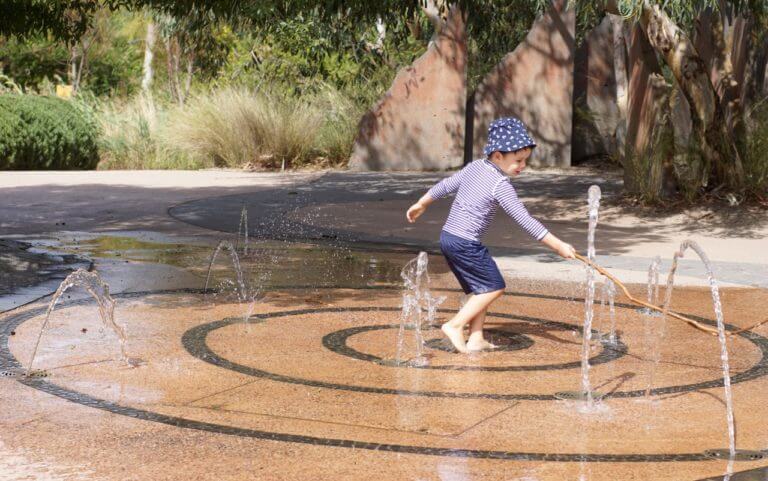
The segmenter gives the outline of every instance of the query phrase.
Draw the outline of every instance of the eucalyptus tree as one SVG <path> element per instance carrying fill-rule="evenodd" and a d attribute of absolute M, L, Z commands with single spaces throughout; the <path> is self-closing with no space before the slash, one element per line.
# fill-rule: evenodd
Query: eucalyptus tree
<path fill-rule="evenodd" d="M 726 188 L 740 192 L 745 186 L 744 147 L 747 132 L 745 124 L 746 107 L 760 95 L 766 95 L 763 89 L 766 58 L 764 52 L 766 45 L 766 19 L 768 15 L 768 4 L 763 0 L 667 0 L 662 4 L 648 0 L 604 0 L 598 1 L 576 0 L 575 5 L 579 13 L 580 25 L 587 28 L 595 23 L 604 13 L 612 13 L 640 27 L 648 41 L 687 101 L 693 126 L 693 134 L 690 147 L 696 152 L 693 157 L 701 160 L 691 170 L 701 190 Z"/>
<path fill-rule="evenodd" d="M 0 4 L 0 35 L 25 37 L 43 34 L 51 34 L 55 37 L 66 40 L 72 40 L 77 39 L 85 33 L 92 21 L 95 13 L 101 6 L 101 2 L 97 0 L 3 0 Z"/>

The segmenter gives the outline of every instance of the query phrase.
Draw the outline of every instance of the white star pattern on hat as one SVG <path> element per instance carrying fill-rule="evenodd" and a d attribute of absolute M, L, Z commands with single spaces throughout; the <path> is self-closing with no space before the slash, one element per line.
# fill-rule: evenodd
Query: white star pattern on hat
<path fill-rule="evenodd" d="M 506 117 L 494 120 L 489 126 L 488 135 L 488 141 L 483 150 L 486 156 L 495 151 L 508 152 L 506 151 L 518 150 L 525 147 L 532 147 L 536 145 L 532 138 L 528 133 L 523 122 L 514 117 Z"/>

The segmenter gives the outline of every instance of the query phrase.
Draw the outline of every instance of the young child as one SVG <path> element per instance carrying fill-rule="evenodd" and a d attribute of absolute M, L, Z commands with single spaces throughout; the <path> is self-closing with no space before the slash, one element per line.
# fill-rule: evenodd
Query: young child
<path fill-rule="evenodd" d="M 426 194 L 408 209 L 406 217 L 413 224 L 432 202 L 456 192 L 456 196 L 440 236 L 441 250 L 465 293 L 473 295 L 453 318 L 442 325 L 442 330 L 460 353 L 496 348 L 483 338 L 483 327 L 487 310 L 491 303 L 503 294 L 506 284 L 495 262 L 481 241 L 499 206 L 533 237 L 567 259 L 573 259 L 575 252 L 573 247 L 554 236 L 539 221 L 532 217 L 519 199 L 508 176 L 516 176 L 523 170 L 536 145 L 519 118 L 509 117 L 495 120 L 489 127 L 487 144 L 484 149 L 485 158 L 475 160 L 458 172 L 434 185 Z M 469 340 L 465 340 L 462 328 L 469 322 Z"/>

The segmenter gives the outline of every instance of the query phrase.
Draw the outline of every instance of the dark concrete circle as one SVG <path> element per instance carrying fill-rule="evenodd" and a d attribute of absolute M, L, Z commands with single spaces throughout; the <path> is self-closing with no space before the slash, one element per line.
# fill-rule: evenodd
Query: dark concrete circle
<path fill-rule="evenodd" d="M 269 379 L 274 381 L 307 386 L 367 393 L 450 398 L 543 401 L 559 401 L 555 394 L 513 393 L 502 394 L 496 393 L 463 393 L 440 391 L 415 391 L 328 382 L 290 376 L 275 373 L 236 363 L 220 356 L 207 346 L 206 339 L 209 333 L 243 320 L 221 320 L 193 327 L 183 335 L 182 342 L 188 352 L 199 359 L 217 366 L 254 377 Z M 756 345 L 761 350 L 761 360 L 749 369 L 733 376 L 731 380 L 732 385 L 761 377 L 768 373 L 768 339 L 750 331 L 737 334 Z M 300 315 L 321 312 L 362 312 L 384 310 L 399 310 L 394 308 L 359 307 L 349 308 L 335 307 L 274 312 L 255 316 L 260 320 L 265 321 L 272 318 Z M 723 378 L 718 378 L 709 381 L 680 385 L 655 388 L 650 390 L 650 395 L 676 394 L 704 389 L 721 387 L 725 384 Z M 629 391 L 615 391 L 606 393 L 602 398 L 629 398 L 646 396 L 646 389 Z M 706 324 L 715 325 L 715 321 L 692 315 L 686 315 L 691 318 Z M 518 317 L 499 313 L 488 314 L 515 319 Z M 615 306 L 634 309 L 634 306 L 616 304 Z M 733 325 L 727 325 L 728 330 L 737 330 Z"/>
<path fill-rule="evenodd" d="M 453 365 L 414 365 L 404 366 L 393 359 L 384 359 L 374 355 L 357 350 L 349 346 L 347 341 L 351 337 L 362 333 L 390 329 L 399 329 L 399 325 L 395 324 L 363 326 L 344 329 L 330 333 L 322 338 L 323 346 L 331 351 L 344 356 L 384 366 L 405 368 L 464 371 L 511 372 L 546 371 L 572 369 L 578 369 L 581 365 L 580 360 L 566 363 L 527 365 L 489 366 Z M 552 321 L 525 316 L 516 316 L 500 313 L 488 313 L 488 317 L 494 317 L 512 320 L 519 320 L 548 329 L 554 329 L 566 332 L 581 332 L 577 326 L 557 321 Z M 627 352 L 627 346 L 618 339 L 615 345 L 602 344 L 603 348 L 599 354 L 590 358 L 590 364 L 595 365 L 607 363 L 624 356 Z M 533 345 L 533 341 L 529 336 L 498 329 L 490 329 L 486 331 L 507 336 L 520 342 L 516 349 L 526 349 Z M 377 310 L 393 312 L 400 310 L 395 308 L 381 308 Z M 441 309 L 437 312 L 454 313 L 458 311 Z M 598 334 L 593 329 L 593 335 Z"/>
<path fill-rule="evenodd" d="M 495 328 L 489 328 L 484 330 L 486 340 L 497 347 L 484 351 L 496 353 L 501 352 L 510 352 L 528 349 L 535 344 L 532 338 L 526 335 Z M 424 342 L 425 346 L 430 349 L 451 353 L 456 353 L 455 348 L 448 339 L 444 337 L 430 339 Z M 441 326 L 429 326 L 436 330 Z"/>

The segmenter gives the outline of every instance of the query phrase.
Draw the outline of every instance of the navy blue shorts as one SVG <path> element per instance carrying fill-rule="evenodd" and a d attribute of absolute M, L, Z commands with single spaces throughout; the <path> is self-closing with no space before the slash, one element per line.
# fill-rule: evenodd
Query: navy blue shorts
<path fill-rule="evenodd" d="M 481 294 L 504 289 L 506 284 L 495 262 L 487 249 L 481 242 L 470 240 L 442 231 L 440 239 L 441 251 L 445 257 L 449 266 L 456 277 L 465 293 Z"/>

